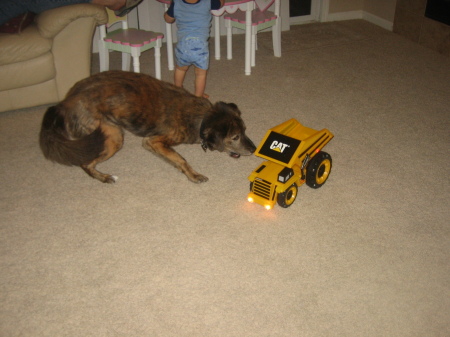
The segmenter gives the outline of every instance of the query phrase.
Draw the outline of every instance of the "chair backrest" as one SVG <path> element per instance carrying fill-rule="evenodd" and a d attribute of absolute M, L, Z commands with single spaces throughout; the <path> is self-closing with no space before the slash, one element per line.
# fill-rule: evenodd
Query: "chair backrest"
<path fill-rule="evenodd" d="M 255 0 L 255 1 L 257 8 L 263 12 L 269 8 L 270 7 L 275 3 L 274 10 L 275 14 L 278 15 L 279 15 L 280 7 L 280 0 Z"/>
<path fill-rule="evenodd" d="M 108 17 L 108 20 L 106 24 L 102 25 L 99 26 L 100 40 L 106 39 L 105 38 L 107 34 L 107 29 L 116 24 L 116 23 L 120 23 L 122 29 L 128 29 L 127 17 L 126 15 L 123 17 L 119 17 L 115 15 L 114 11 L 110 10 L 111 9 L 106 8 L 106 12 Z"/>
<path fill-rule="evenodd" d="M 275 0 L 275 9 L 274 11 L 278 18 L 280 15 L 280 0 Z"/>
<path fill-rule="evenodd" d="M 114 11 L 110 10 L 111 9 L 106 8 L 106 10 L 108 17 L 108 21 L 106 25 L 107 27 L 108 28 L 117 23 L 121 23 L 123 29 L 128 29 L 127 16 L 128 15 L 122 16 L 124 17 L 119 17 L 115 15 Z"/>

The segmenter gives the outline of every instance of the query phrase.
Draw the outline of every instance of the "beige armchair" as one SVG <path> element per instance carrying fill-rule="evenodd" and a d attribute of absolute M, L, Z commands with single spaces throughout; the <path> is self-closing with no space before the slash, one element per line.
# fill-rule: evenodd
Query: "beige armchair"
<path fill-rule="evenodd" d="M 80 4 L 57 8 L 42 13 L 36 17 L 33 23 L 18 34 L 10 34 L 0 33 L 0 112 L 46 104 L 54 103 L 62 100 L 70 88 L 78 81 L 90 75 L 90 69 L 92 38 L 96 25 L 107 23 L 107 16 L 103 7 L 87 4 Z"/>

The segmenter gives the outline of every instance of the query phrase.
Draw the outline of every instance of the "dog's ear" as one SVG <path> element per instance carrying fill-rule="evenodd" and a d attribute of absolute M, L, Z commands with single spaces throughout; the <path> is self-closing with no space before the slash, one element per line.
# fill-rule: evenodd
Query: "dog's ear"
<path fill-rule="evenodd" d="M 220 101 L 221 102 L 217 102 L 215 105 L 217 111 L 223 111 L 233 113 L 237 115 L 237 116 L 241 116 L 241 112 L 238 107 L 235 103 L 227 103 Z"/>
<path fill-rule="evenodd" d="M 234 112 L 234 113 L 240 117 L 241 115 L 241 109 L 240 111 L 236 104 L 232 103 L 228 103 L 227 105 L 230 110 Z"/>
<path fill-rule="evenodd" d="M 240 113 L 240 111 L 235 103 L 227 103 L 228 107 L 229 107 L 234 110 Z"/>
<path fill-rule="evenodd" d="M 238 116 L 240 117 L 241 116 L 241 112 L 236 104 L 232 103 L 228 103 L 227 105 L 233 112 L 234 113 Z"/>

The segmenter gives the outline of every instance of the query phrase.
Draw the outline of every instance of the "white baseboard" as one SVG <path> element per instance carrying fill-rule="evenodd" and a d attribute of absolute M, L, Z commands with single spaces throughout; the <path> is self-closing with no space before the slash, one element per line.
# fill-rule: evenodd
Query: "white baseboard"
<path fill-rule="evenodd" d="M 363 19 L 363 12 L 364 11 L 361 10 L 357 11 L 342 12 L 336 13 L 331 13 L 327 15 L 327 20 L 325 21 L 342 21 L 346 20 Z"/>
<path fill-rule="evenodd" d="M 372 14 L 365 12 L 363 14 L 363 19 L 374 24 L 383 28 L 390 31 L 393 31 L 393 22 L 386 20 Z"/>
<path fill-rule="evenodd" d="M 354 11 L 328 14 L 326 17 L 326 21 L 342 21 L 347 20 L 362 19 L 372 23 L 385 29 L 391 31 L 393 30 L 393 22 L 386 20 L 374 15 L 364 11 L 360 10 L 361 11 Z"/>

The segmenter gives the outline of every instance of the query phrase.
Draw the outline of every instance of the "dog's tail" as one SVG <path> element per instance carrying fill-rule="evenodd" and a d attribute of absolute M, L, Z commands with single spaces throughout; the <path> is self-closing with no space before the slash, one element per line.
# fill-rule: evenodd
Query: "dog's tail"
<path fill-rule="evenodd" d="M 64 120 L 64 116 L 61 112 L 58 106 L 51 106 L 46 112 L 43 118 L 39 139 L 41 149 L 46 159 L 65 165 L 71 166 L 74 165 L 78 166 L 90 163 L 95 159 L 99 157 L 104 148 L 105 137 L 100 127 L 89 134 L 80 138 L 72 140 L 68 138 L 71 130 L 66 130 L 66 125 Z"/>

